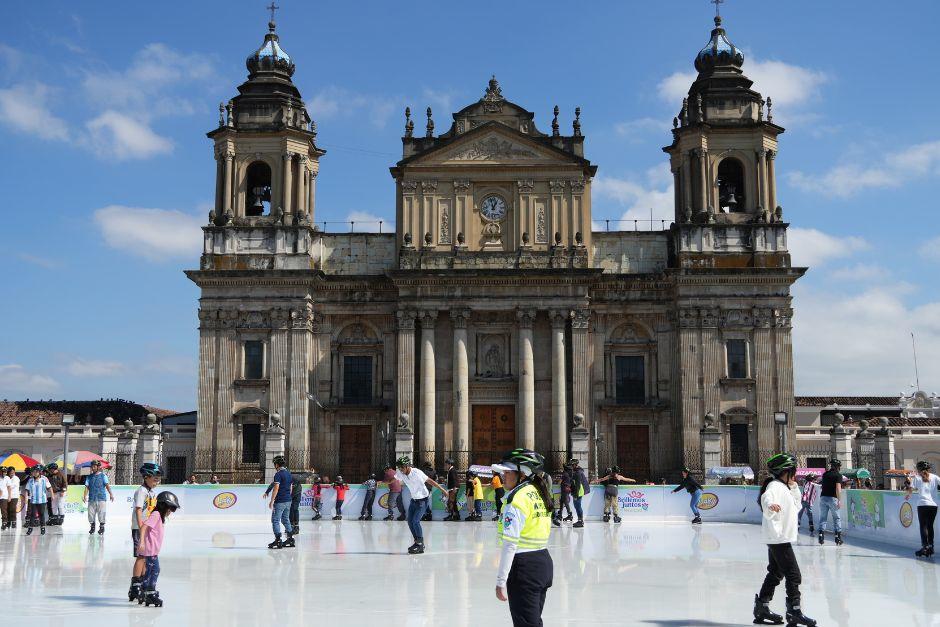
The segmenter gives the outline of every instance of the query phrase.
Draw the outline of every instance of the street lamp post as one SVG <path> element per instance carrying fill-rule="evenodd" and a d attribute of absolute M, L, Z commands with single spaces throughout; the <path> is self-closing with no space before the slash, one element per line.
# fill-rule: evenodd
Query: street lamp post
<path fill-rule="evenodd" d="M 64 428 L 64 446 L 62 470 L 63 474 L 67 477 L 68 474 L 67 469 L 67 461 L 69 449 L 69 433 L 70 427 L 75 423 L 75 418 L 74 414 L 62 414 L 62 424 Z"/>

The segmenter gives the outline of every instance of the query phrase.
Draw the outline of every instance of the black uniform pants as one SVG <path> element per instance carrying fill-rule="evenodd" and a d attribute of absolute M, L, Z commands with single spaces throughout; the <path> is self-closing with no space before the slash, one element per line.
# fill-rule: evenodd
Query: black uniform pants
<path fill-rule="evenodd" d="M 497 517 L 501 515 L 503 503 L 502 499 L 505 495 L 505 488 L 495 488 L 494 491 L 495 504 L 496 514 Z"/>
<path fill-rule="evenodd" d="M 787 599 L 793 602 L 798 602 L 800 598 L 801 573 L 790 543 L 768 544 L 768 554 L 769 562 L 765 579 L 758 595 L 761 601 L 768 602 L 772 599 L 776 587 L 785 578 L 785 584 Z"/>
<path fill-rule="evenodd" d="M 917 507 L 917 511 L 921 538 L 922 546 L 933 546 L 934 542 L 934 525 L 938 510 L 938 506 L 928 506 L 922 505 Z"/>
<path fill-rule="evenodd" d="M 296 528 L 299 524 L 299 520 L 300 500 L 298 499 L 292 501 L 291 506 L 289 512 L 289 519 L 291 523 L 292 527 Z"/>
<path fill-rule="evenodd" d="M 547 548 L 537 551 L 516 553 L 507 580 L 508 603 L 514 627 L 542 627 L 543 623 L 541 616 L 547 593 L 553 582 L 553 562 Z"/>

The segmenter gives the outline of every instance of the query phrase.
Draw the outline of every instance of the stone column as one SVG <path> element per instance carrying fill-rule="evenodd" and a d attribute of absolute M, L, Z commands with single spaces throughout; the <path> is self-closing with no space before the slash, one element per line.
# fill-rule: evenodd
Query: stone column
<path fill-rule="evenodd" d="M 591 311 L 587 309 L 581 309 L 574 312 L 571 323 L 572 331 L 572 413 L 582 415 L 586 421 L 584 425 L 592 425 L 592 413 L 590 383 L 591 364 L 590 354 L 591 350 L 588 333 Z"/>
<path fill-rule="evenodd" d="M 896 490 L 896 479 L 885 477 L 885 472 L 895 467 L 895 449 L 894 436 L 888 428 L 889 422 L 887 418 L 882 417 L 879 424 L 880 428 L 874 433 L 874 448 L 875 464 L 876 468 L 874 469 L 876 488 L 879 483 L 884 483 L 885 489 Z"/>
<path fill-rule="evenodd" d="M 702 471 L 704 474 L 711 467 L 721 466 L 721 432 L 716 424 L 714 415 L 708 412 L 704 419 L 704 425 L 700 431 L 700 440 Z"/>
<path fill-rule="evenodd" d="M 114 419 L 109 416 L 104 419 L 105 427 L 99 434 L 99 448 L 101 457 L 105 459 L 110 465 L 110 469 L 104 471 L 110 481 L 113 483 L 117 480 L 116 474 L 118 469 L 118 458 L 117 454 L 118 440 L 118 435 L 114 428 Z"/>
<path fill-rule="evenodd" d="M 197 394 L 197 417 L 194 468 L 196 473 L 210 473 L 214 438 L 217 373 L 216 353 L 217 343 L 218 310 L 200 309 L 198 314 L 200 323 L 199 330 L 199 362 Z"/>
<path fill-rule="evenodd" d="M 302 156 L 298 162 L 298 173 L 299 177 L 297 186 L 298 190 L 298 202 L 296 212 L 303 217 L 307 212 L 307 205 L 309 196 L 308 189 L 309 182 L 307 165 L 309 160 L 306 156 Z"/>
<path fill-rule="evenodd" d="M 263 433 L 264 459 L 264 480 L 265 484 L 269 484 L 274 478 L 275 470 L 273 462 L 274 458 L 278 456 L 284 456 L 286 451 L 285 441 L 286 437 L 285 429 L 281 425 L 281 416 L 275 412 L 269 415 L 270 423 Z"/>
<path fill-rule="evenodd" d="M 830 433 L 830 457 L 838 460 L 842 463 L 842 468 L 850 468 L 852 465 L 852 440 L 851 433 L 843 427 L 844 417 L 840 412 L 833 416 L 834 423 Z"/>
<path fill-rule="evenodd" d="M 765 175 L 766 171 L 765 165 L 766 161 L 766 150 L 762 148 L 756 151 L 757 164 L 756 179 L 756 185 L 757 195 L 755 205 L 767 210 L 766 177 Z"/>
<path fill-rule="evenodd" d="M 224 195 L 223 200 L 225 214 L 233 213 L 232 201 L 233 193 L 233 171 L 234 153 L 230 152 L 225 152 L 224 179 Z"/>
<path fill-rule="evenodd" d="M 396 415 L 400 416 L 403 412 L 412 417 L 415 412 L 414 399 L 415 401 L 414 360 L 415 328 L 416 312 L 412 310 L 399 310 L 397 314 L 397 358 L 396 381 L 397 385 L 396 394 Z"/>
<path fill-rule="evenodd" d="M 533 341 L 533 326 L 536 314 L 534 310 L 520 310 L 517 313 L 519 340 L 518 393 L 518 402 L 517 445 L 533 450 L 535 446 L 535 391 Z"/>
<path fill-rule="evenodd" d="M 552 311 L 550 315 L 552 334 L 552 453 L 555 457 L 556 467 L 560 467 L 559 462 L 563 462 L 565 457 L 567 428 L 566 367 L 565 333 L 567 321 L 570 316 L 570 311 Z"/>
<path fill-rule="evenodd" d="M 211 466 L 210 471 L 229 473 L 233 472 L 237 463 L 235 452 L 237 448 L 234 420 L 234 380 L 242 375 L 239 369 L 241 352 L 235 329 L 239 312 L 233 310 L 221 310 L 220 315 L 221 328 L 218 334 L 218 343 L 216 367 L 217 389 L 215 404 L 215 436 L 212 448 Z"/>
<path fill-rule="evenodd" d="M 585 418 L 582 414 L 576 413 L 573 417 L 572 422 L 573 426 L 570 433 L 571 447 L 568 458 L 577 459 L 582 468 L 589 469 L 590 433 L 585 424 Z"/>
<path fill-rule="evenodd" d="M 692 209 L 694 200 L 692 196 L 693 183 L 692 157 L 692 153 L 686 153 L 684 164 L 683 162 L 684 179 L 682 187 L 684 204 L 682 208 L 683 212 L 687 208 Z"/>
<path fill-rule="evenodd" d="M 770 207 L 767 208 L 773 213 L 776 209 L 777 205 L 777 200 L 775 174 L 775 163 L 776 151 L 770 150 L 767 153 L 768 162 L 767 165 L 767 176 Z"/>
<path fill-rule="evenodd" d="M 117 445 L 117 481 L 123 485 L 134 485 L 137 481 L 137 466 L 136 461 L 138 433 L 134 427 L 132 420 L 129 419 L 124 422 L 124 431 L 119 435 Z"/>
<path fill-rule="evenodd" d="M 310 373 L 312 369 L 312 350 L 315 316 L 311 303 L 306 303 L 304 307 L 293 309 L 291 313 L 290 348 L 289 366 L 290 370 L 290 387 L 288 393 L 289 416 L 288 421 L 290 448 L 289 463 L 292 468 L 301 469 L 306 468 L 309 462 L 310 428 L 310 402 L 308 398 Z"/>
<path fill-rule="evenodd" d="M 317 162 L 314 161 L 309 174 L 309 180 L 307 214 L 310 221 L 313 222 L 315 218 L 315 192 L 316 180 L 318 172 L 317 167 Z"/>
<path fill-rule="evenodd" d="M 151 413 L 146 416 L 146 422 L 139 436 L 138 443 L 137 456 L 139 464 L 148 463 L 162 463 L 162 443 L 163 439 L 160 427 L 154 414 Z"/>
<path fill-rule="evenodd" d="M 706 211 L 708 204 L 708 193 L 707 170 L 706 162 L 707 160 L 707 152 L 703 149 L 696 149 L 696 156 L 698 160 L 699 195 L 700 211 Z"/>
<path fill-rule="evenodd" d="M 421 350 L 420 377 L 421 393 L 419 418 L 421 422 L 421 452 L 423 456 L 422 461 L 433 464 L 434 460 L 436 443 L 436 376 L 434 346 L 434 336 L 437 311 L 425 310 L 420 313 L 421 325 Z"/>
<path fill-rule="evenodd" d="M 284 214 L 291 213 L 292 187 L 292 173 L 293 153 L 287 152 L 282 155 L 283 161 L 283 185 L 281 197 L 282 201 L 282 207 Z"/>
<path fill-rule="evenodd" d="M 470 309 L 457 309 L 450 311 L 454 332 L 453 361 L 453 382 L 454 436 L 453 450 L 457 452 L 457 468 L 467 468 L 470 441 L 469 422 L 469 369 L 467 349 L 467 325 L 470 314 Z"/>

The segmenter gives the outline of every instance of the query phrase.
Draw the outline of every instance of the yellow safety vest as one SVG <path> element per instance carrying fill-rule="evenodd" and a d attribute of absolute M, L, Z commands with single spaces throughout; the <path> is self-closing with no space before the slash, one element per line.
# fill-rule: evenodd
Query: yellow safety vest
<path fill-rule="evenodd" d="M 531 484 L 527 483 L 514 490 L 507 498 L 507 504 L 511 499 L 511 505 L 522 513 L 525 519 L 519 538 L 504 536 L 503 527 L 504 523 L 503 516 L 498 521 L 497 530 L 500 543 L 504 540 L 515 542 L 520 548 L 533 550 L 544 548 L 547 544 L 551 529 L 551 517 L 537 489 Z"/>

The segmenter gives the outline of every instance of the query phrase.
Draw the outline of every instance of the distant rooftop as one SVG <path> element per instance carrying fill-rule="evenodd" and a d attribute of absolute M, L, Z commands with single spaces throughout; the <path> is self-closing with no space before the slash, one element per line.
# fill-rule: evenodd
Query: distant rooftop
<path fill-rule="evenodd" d="M 899 407 L 899 396 L 795 396 L 795 405 L 798 407 L 826 407 L 834 405 L 845 406 L 864 406 L 869 405 L 877 407 Z"/>
<path fill-rule="evenodd" d="M 76 423 L 98 425 L 103 424 L 106 417 L 111 415 L 117 425 L 129 418 L 140 424 L 147 413 L 154 413 L 159 419 L 179 413 L 174 410 L 162 409 L 122 399 L 101 399 L 92 401 L 50 400 L 0 401 L 0 425 L 34 425 L 40 422 L 49 425 L 61 424 L 61 414 L 75 414 Z"/>

